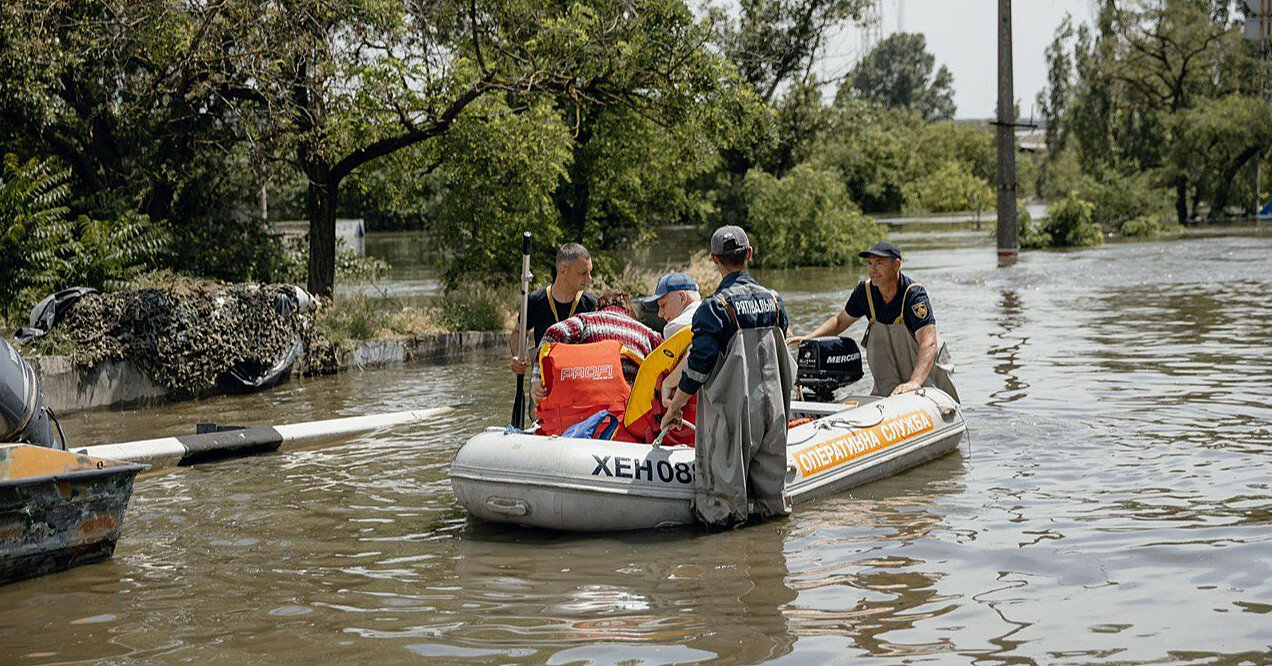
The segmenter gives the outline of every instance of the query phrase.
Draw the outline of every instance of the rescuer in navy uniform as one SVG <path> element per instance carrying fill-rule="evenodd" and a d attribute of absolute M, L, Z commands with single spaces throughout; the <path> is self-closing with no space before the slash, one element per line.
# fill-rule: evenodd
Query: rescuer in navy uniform
<path fill-rule="evenodd" d="M 791 337 L 788 342 L 796 345 L 806 339 L 839 334 L 862 317 L 868 317 L 867 330 L 863 342 L 869 367 L 874 380 L 873 394 L 881 397 L 916 391 L 920 386 L 933 386 L 960 400 L 950 377 L 953 369 L 949 354 L 938 333 L 935 315 L 926 291 L 920 284 L 901 272 L 901 252 L 897 246 L 887 241 L 880 241 L 858 255 L 868 260 L 868 278 L 857 285 L 842 310 L 829 318 L 809 335 Z"/>
<path fill-rule="evenodd" d="M 715 293 L 701 303 L 692 320 L 693 340 L 685 370 L 660 425 L 664 431 L 680 423 L 682 410 L 692 395 L 699 395 L 695 456 L 696 471 L 693 507 L 696 518 L 709 528 L 737 526 L 747 521 L 787 515 L 791 508 L 785 492 L 787 426 L 794 375 L 793 363 L 784 340 L 788 319 L 781 296 L 757 283 L 746 269 L 753 252 L 746 233 L 737 226 L 723 226 L 714 232 L 710 247 L 712 259 L 723 278 Z"/>

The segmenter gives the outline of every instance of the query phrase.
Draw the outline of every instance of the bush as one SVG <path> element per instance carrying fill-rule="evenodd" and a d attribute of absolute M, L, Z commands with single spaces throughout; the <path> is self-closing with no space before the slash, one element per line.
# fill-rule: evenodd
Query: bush
<path fill-rule="evenodd" d="M 1118 230 L 1123 237 L 1139 237 L 1150 238 L 1158 235 L 1169 228 L 1175 228 L 1179 226 L 1168 216 L 1159 214 L 1155 215 L 1142 215 L 1122 222 Z"/>
<path fill-rule="evenodd" d="M 1052 247 L 1087 247 L 1101 244 L 1103 240 L 1101 228 L 1093 219 L 1095 207 L 1092 203 L 1071 195 L 1060 202 L 1051 206 L 1044 230 L 1049 235 Z"/>
<path fill-rule="evenodd" d="M 444 329 L 450 331 L 484 331 L 505 330 L 509 328 L 509 316 L 505 310 L 514 300 L 508 293 L 486 286 L 479 286 L 471 289 L 451 291 L 442 297 L 437 322 Z"/>
<path fill-rule="evenodd" d="M 6 321 L 15 313 L 23 313 L 50 292 L 72 286 L 85 286 L 104 290 L 139 274 L 166 245 L 166 236 L 144 216 L 125 214 L 113 220 L 96 220 L 83 215 L 73 220 L 65 203 L 70 194 L 70 170 L 57 170 L 52 161 L 32 159 L 22 164 L 14 154 L 5 155 L 0 173 L 0 313 Z"/>
<path fill-rule="evenodd" d="M 830 171 L 800 164 L 781 179 L 755 169 L 747 174 L 744 187 L 748 204 L 748 225 L 755 248 L 754 265 L 763 267 L 836 266 L 857 262 L 857 252 L 884 237 L 880 227 L 863 216 L 859 209 L 850 199 L 843 183 Z"/>
<path fill-rule="evenodd" d="M 951 160 L 923 179 L 902 185 L 906 211 L 921 213 L 926 212 L 935 213 L 969 211 L 979 214 L 988 208 L 994 201 L 994 192 L 987 182 L 973 174 L 966 165 Z"/>

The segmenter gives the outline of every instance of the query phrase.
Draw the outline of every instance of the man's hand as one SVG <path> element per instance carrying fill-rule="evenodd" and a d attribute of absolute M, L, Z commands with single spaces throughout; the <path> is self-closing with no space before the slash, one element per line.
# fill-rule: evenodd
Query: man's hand
<path fill-rule="evenodd" d="M 809 338 L 809 336 L 792 336 L 786 338 L 787 344 L 791 346 L 796 346 Z"/>
<path fill-rule="evenodd" d="M 916 382 L 912 381 L 908 381 L 897 386 L 891 393 L 893 396 L 916 391 L 921 386 Z"/>
<path fill-rule="evenodd" d="M 683 406 L 677 406 L 673 404 L 663 416 L 660 423 L 660 430 L 668 430 L 672 428 L 679 427 L 683 421 L 682 416 Z"/>
<path fill-rule="evenodd" d="M 510 360 L 510 368 L 514 374 L 520 375 L 524 375 L 528 367 L 527 360 L 514 356 Z"/>
<path fill-rule="evenodd" d="M 546 396 L 546 390 L 543 385 L 536 381 L 533 385 L 531 391 L 535 403 L 541 403 Z"/>
<path fill-rule="evenodd" d="M 665 430 L 675 427 L 679 427 L 683 423 L 682 415 L 683 409 L 692 396 L 678 390 L 670 402 L 666 405 L 667 409 L 662 418 L 660 424 L 660 429 Z"/>

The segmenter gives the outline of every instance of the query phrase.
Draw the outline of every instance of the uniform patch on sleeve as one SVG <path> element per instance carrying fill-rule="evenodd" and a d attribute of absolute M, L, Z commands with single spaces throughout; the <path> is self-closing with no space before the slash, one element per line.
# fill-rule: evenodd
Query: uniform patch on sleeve
<path fill-rule="evenodd" d="M 912 311 L 916 318 L 920 320 L 926 319 L 929 314 L 928 304 L 924 301 L 917 301 L 911 307 Z"/>

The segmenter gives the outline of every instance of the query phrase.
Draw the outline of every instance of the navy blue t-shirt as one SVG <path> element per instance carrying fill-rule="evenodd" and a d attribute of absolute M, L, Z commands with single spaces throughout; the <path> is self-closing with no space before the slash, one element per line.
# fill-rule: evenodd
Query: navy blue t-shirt
<path fill-rule="evenodd" d="M 927 325 L 936 323 L 934 312 L 924 288 L 902 273 L 899 278 L 897 293 L 892 302 L 885 303 L 881 291 L 867 280 L 863 281 L 857 285 L 845 305 L 844 310 L 850 317 L 869 318 L 870 312 L 865 290 L 867 284 L 870 288 L 877 320 L 885 324 L 892 324 L 904 312 L 904 323 L 912 335 L 921 328 Z M 903 305 L 901 295 L 905 294 Z"/>

